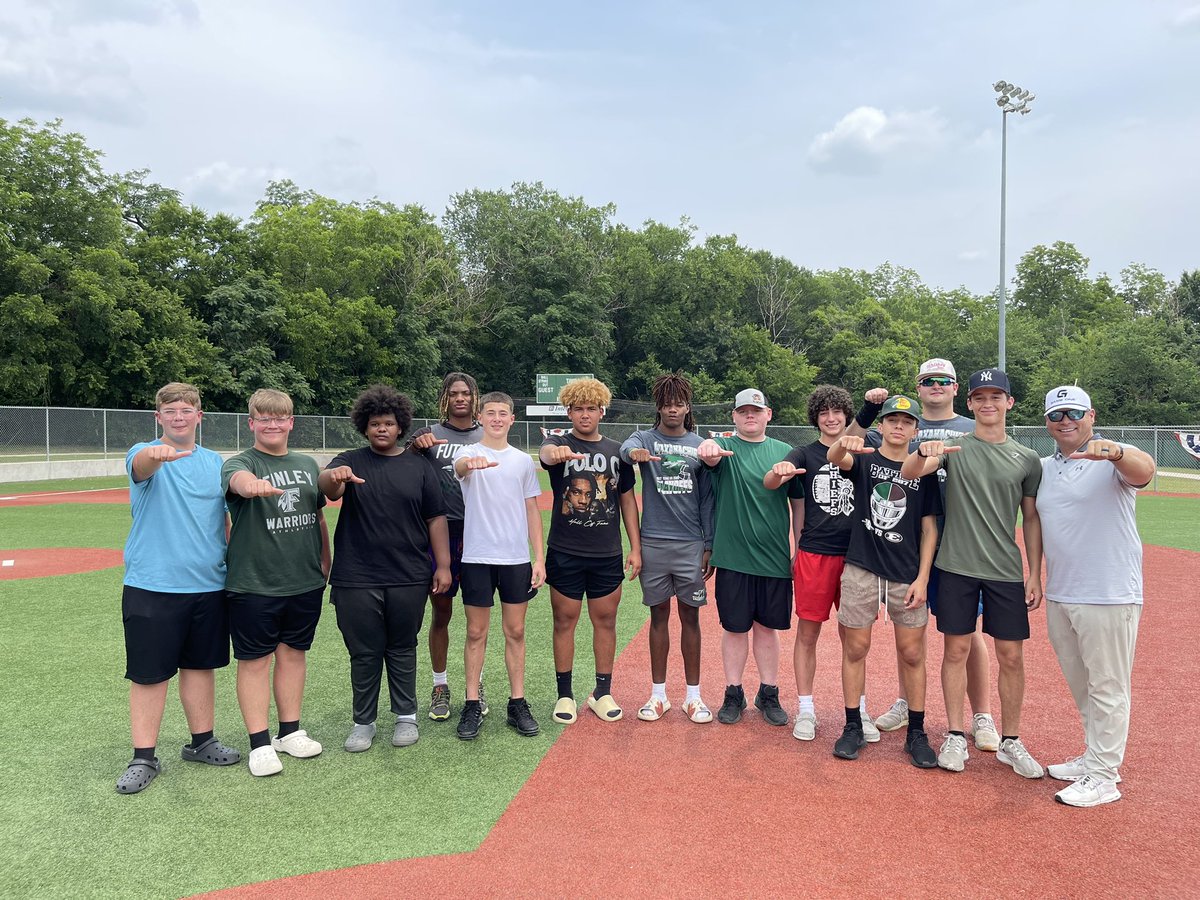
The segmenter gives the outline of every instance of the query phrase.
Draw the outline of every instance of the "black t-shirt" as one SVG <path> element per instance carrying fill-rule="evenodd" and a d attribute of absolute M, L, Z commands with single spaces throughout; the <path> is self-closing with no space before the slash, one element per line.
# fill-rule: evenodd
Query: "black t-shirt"
<path fill-rule="evenodd" d="M 937 475 L 929 474 L 916 481 L 901 479 L 899 473 L 902 464 L 876 454 L 854 457 L 852 468 L 844 475 L 855 484 L 855 513 L 846 560 L 883 578 L 899 583 L 911 583 L 919 574 L 921 527 L 922 518 L 927 515 L 940 515 L 942 510 Z"/>
<path fill-rule="evenodd" d="M 805 502 L 803 527 L 798 543 L 800 549 L 813 554 L 836 556 L 845 556 L 849 543 L 854 511 L 855 490 L 853 481 L 844 475 L 838 467 L 829 463 L 827 459 L 828 448 L 818 440 L 806 445 L 794 448 L 784 459 L 795 466 L 806 470 L 805 474 L 795 477 L 802 482 Z"/>
<path fill-rule="evenodd" d="M 446 513 L 437 471 L 422 455 L 406 451 L 396 456 L 384 456 L 367 447 L 340 453 L 327 468 L 348 465 L 364 483 L 346 483 L 334 538 L 334 553 L 330 585 L 345 587 L 376 587 L 427 584 L 431 578 L 427 520 Z"/>
<path fill-rule="evenodd" d="M 423 434 L 430 433 L 438 440 L 446 440 L 447 444 L 436 444 L 424 450 L 414 451 L 425 457 L 438 470 L 448 520 L 462 522 L 464 518 L 464 503 L 460 484 L 454 472 L 453 462 L 455 455 L 462 446 L 476 443 L 482 440 L 484 433 L 482 425 L 475 423 L 470 429 L 460 429 L 447 422 L 438 422 L 431 426 L 424 427 L 413 433 L 409 439 L 408 444 Z"/>
<path fill-rule="evenodd" d="M 584 454 L 586 458 L 549 466 L 542 464 L 549 474 L 553 499 L 548 547 L 580 556 L 601 558 L 622 555 L 618 495 L 634 489 L 635 471 L 631 465 L 622 461 L 619 454 L 620 444 L 606 437 L 598 441 L 584 441 L 568 434 L 548 437 L 541 446 L 569 446 L 573 452 Z"/>

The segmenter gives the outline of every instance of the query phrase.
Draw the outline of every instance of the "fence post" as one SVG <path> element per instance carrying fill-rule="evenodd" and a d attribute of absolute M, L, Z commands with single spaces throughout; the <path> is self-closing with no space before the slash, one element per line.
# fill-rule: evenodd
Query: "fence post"
<path fill-rule="evenodd" d="M 1158 490 L 1159 456 L 1159 444 L 1158 440 L 1159 432 L 1157 425 L 1154 429 L 1154 461 L 1155 465 L 1154 484 L 1154 491 Z"/>
<path fill-rule="evenodd" d="M 45 438 L 46 460 L 48 464 L 51 458 L 50 441 L 50 407 L 45 407 Z"/>
<path fill-rule="evenodd" d="M 326 416 L 322 415 L 321 417 L 322 431 L 322 451 L 327 451 L 326 425 Z"/>
<path fill-rule="evenodd" d="M 107 408 L 102 411 L 102 424 L 103 446 L 103 454 L 106 462 L 108 457 L 107 438 Z"/>

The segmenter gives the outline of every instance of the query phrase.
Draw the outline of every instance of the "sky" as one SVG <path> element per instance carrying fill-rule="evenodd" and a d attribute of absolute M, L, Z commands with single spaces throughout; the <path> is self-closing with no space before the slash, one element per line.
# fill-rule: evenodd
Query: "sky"
<path fill-rule="evenodd" d="M 1068 240 L 1090 259 L 1092 276 L 1141 263 L 1172 278 L 1200 266 L 1196 212 L 1200 198 L 1200 107 L 1193 93 L 1200 78 L 1200 4 L 1193 0 L 964 3 L 667 2 L 316 2 L 301 0 L 7 0 L 0 7 L 0 119 L 58 119 L 104 153 L 107 171 L 150 170 L 151 177 L 207 211 L 249 216 L 270 180 L 285 178 L 338 200 L 415 203 L 440 216 L 457 193 L 535 181 L 596 206 L 612 203 L 623 224 L 692 222 L 698 236 L 735 234 L 744 246 L 771 251 L 813 270 L 904 265 L 934 287 L 989 293 L 999 282 L 1001 114 L 992 85 L 1001 79 L 1035 92 L 1030 114 L 1008 116 L 1007 277 L 1022 253 L 1037 245 Z"/>

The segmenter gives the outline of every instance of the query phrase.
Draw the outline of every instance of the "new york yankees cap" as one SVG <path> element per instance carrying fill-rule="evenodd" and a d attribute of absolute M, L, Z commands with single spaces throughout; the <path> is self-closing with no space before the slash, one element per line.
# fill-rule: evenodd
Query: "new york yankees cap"
<path fill-rule="evenodd" d="M 981 388 L 997 388 L 1011 395 L 1011 389 L 1008 377 L 1004 371 L 998 368 L 985 368 L 972 373 L 969 380 L 968 395 Z"/>

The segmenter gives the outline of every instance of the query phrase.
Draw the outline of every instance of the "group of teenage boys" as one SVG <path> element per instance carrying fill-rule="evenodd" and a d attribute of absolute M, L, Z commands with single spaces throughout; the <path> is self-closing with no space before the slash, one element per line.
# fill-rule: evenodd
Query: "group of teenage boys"
<path fill-rule="evenodd" d="M 259 390 L 248 401 L 254 447 L 225 461 L 195 443 L 202 412 L 195 387 L 174 382 L 155 397 L 162 438 L 132 447 L 127 458 L 133 512 L 123 600 L 134 754 L 116 789 L 136 794 L 160 772 L 155 750 L 169 680 L 176 672 L 192 738 L 181 758 L 224 767 L 241 759 L 213 735 L 213 670 L 228 664 L 230 637 L 238 664 L 237 694 L 250 742 L 249 769 L 257 777 L 282 771 L 280 753 L 303 759 L 323 751 L 299 724 L 307 663 L 327 580 L 351 666 L 352 724 L 343 748 L 364 752 L 374 741 L 380 681 L 386 667 L 396 747 L 417 741 L 416 656 L 427 596 L 433 610 L 428 642 L 434 682 L 428 718 L 449 720 L 453 701 L 446 666 L 454 596 L 460 592 L 465 618 L 464 689 L 456 736 L 475 740 L 489 711 L 481 680 L 492 606 L 499 595 L 509 695 L 506 723 L 526 737 L 541 730 L 525 697 L 525 610 L 543 583 L 550 587 L 558 725 L 577 720 L 573 681 L 575 631 L 585 601 L 592 626 L 595 681 L 585 704 L 604 723 L 624 717 L 612 689 L 617 611 L 625 578 L 639 578 L 650 615 L 651 691 L 637 718 L 655 722 L 673 708 L 666 691 L 671 599 L 677 600 L 686 686 L 683 714 L 697 724 L 714 719 L 700 694 L 700 618 L 712 573 L 726 688 L 717 721 L 735 725 L 747 706 L 742 677 L 752 650 L 760 680 L 753 702 L 768 724 L 788 725 L 778 688 L 779 636 L 797 615 L 795 739 L 814 740 L 818 728 L 813 695 L 821 623 L 837 608 L 845 721 L 833 755 L 852 760 L 881 733 L 907 726 L 904 749 L 916 767 L 962 771 L 968 758 L 967 736 L 1027 779 L 1044 775 L 1019 735 L 1030 610 L 1040 606 L 1042 552 L 1046 544 L 1050 635 L 1083 720 L 1086 753 L 1049 771 L 1072 785 L 1055 795 L 1063 803 L 1085 807 L 1115 800 L 1128 726 L 1129 678 L 1141 600 L 1140 549 L 1132 497 L 1154 474 L 1148 454 L 1094 435 L 1095 412 L 1083 390 L 1064 386 L 1046 396 L 1047 425 L 1059 451 L 1045 461 L 1007 435 L 1004 421 L 1014 402 L 1005 372 L 987 368 L 971 375 L 966 402 L 975 420 L 955 415 L 956 372 L 946 359 L 921 364 L 914 398 L 869 389 L 857 414 L 844 388 L 820 385 L 808 399 L 816 441 L 794 449 L 766 434 L 773 413 L 762 391 L 746 388 L 734 398 L 733 435 L 703 439 L 696 433 L 688 379 L 668 373 L 654 381 L 655 424 L 619 444 L 599 432 L 612 393 L 597 379 L 572 380 L 559 395 L 573 428 L 545 439 L 537 456 L 551 483 L 550 532 L 543 555 L 540 488 L 531 456 L 507 443 L 515 412 L 509 395 L 480 392 L 466 373 L 447 374 L 439 398 L 440 421 L 407 437 L 412 403 L 389 386 L 369 387 L 354 403 L 350 416 L 368 446 L 340 454 L 321 472 L 309 456 L 288 450 L 292 401 L 279 391 Z M 865 664 L 880 609 L 894 624 L 900 698 L 874 722 L 866 709 Z M 931 611 L 945 640 L 941 677 L 949 730 L 937 754 L 925 734 L 925 631 Z M 990 715 L 987 648 L 976 628 L 979 617 L 998 655 L 1002 730 Z M 1097 543 L 1081 532 L 1071 504 L 1115 523 Z M 322 510 L 327 500 L 342 500 L 332 558 Z M 1013 539 L 1019 510 L 1030 574 Z M 274 738 L 267 727 L 272 693 L 280 725 Z M 633 493 L 636 466 L 643 476 L 641 516 Z M 973 714 L 970 732 L 964 726 L 963 703 L 969 693 Z"/>

